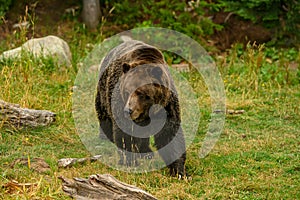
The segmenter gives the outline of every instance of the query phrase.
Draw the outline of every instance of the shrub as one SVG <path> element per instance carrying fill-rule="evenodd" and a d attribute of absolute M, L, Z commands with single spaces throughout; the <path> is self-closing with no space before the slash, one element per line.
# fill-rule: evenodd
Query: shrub
<path fill-rule="evenodd" d="M 182 32 L 199 41 L 202 36 L 209 35 L 213 33 L 215 28 L 217 29 L 221 29 L 221 26 L 213 23 L 205 14 L 210 11 L 218 9 L 217 4 L 210 4 L 205 1 L 194 2 L 192 3 L 188 3 L 185 1 L 172 0 L 168 1 L 167 0 L 159 1 L 141 1 L 124 0 L 123 2 L 116 1 L 112 4 L 115 8 L 113 15 L 113 22 L 119 25 L 127 25 L 127 28 L 139 27 L 156 26 L 167 28 Z"/>
<path fill-rule="evenodd" d="M 286 43 L 290 45 L 298 39 L 300 39 L 299 27 L 300 21 L 299 15 L 300 13 L 300 3 L 295 0 L 233 0 L 219 0 L 219 2 L 225 11 L 232 12 L 236 14 L 245 19 L 251 20 L 255 23 L 261 23 L 266 27 L 275 30 L 275 38 L 277 38 L 273 41 L 278 43 L 279 39 Z M 284 38 L 288 38 L 287 40 L 283 40 Z"/>
<path fill-rule="evenodd" d="M 0 0 L 0 18 L 2 18 L 8 10 L 10 6 L 11 5 L 13 0 Z"/>

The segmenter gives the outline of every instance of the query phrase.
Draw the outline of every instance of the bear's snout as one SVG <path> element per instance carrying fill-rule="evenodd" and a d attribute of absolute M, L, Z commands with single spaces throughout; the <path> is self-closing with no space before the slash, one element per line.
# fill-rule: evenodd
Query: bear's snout
<path fill-rule="evenodd" d="M 124 110 L 124 114 L 126 118 L 130 118 L 132 113 L 133 113 L 133 110 L 127 107 L 125 107 Z"/>

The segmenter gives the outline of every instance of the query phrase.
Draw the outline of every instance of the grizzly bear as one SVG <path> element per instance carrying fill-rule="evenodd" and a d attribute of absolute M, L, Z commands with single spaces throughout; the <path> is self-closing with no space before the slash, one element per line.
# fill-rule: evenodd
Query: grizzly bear
<path fill-rule="evenodd" d="M 119 164 L 125 164 L 129 166 L 137 163 L 137 159 L 132 157 L 132 153 L 138 153 L 144 158 L 151 159 L 154 154 L 149 146 L 149 138 L 153 134 L 156 149 L 170 170 L 171 175 L 180 177 L 185 176 L 185 169 L 186 151 L 184 135 L 181 126 L 181 122 L 179 102 L 176 90 L 167 65 L 161 52 L 156 48 L 140 41 L 130 40 L 122 43 L 110 51 L 103 60 L 100 67 L 100 74 L 97 88 L 95 104 L 100 126 L 100 136 L 105 136 L 118 147 L 120 156 Z"/>

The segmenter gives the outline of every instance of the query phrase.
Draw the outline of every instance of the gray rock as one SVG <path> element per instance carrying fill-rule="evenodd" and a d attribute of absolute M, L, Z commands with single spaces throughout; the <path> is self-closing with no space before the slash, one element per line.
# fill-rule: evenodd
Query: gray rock
<path fill-rule="evenodd" d="M 4 59 L 2 58 L 9 59 L 20 58 L 22 54 L 22 51 L 26 51 L 33 54 L 34 56 L 39 57 L 51 57 L 55 59 L 59 65 L 65 65 L 70 66 L 72 58 L 70 49 L 67 43 L 67 42 L 56 36 L 49 35 L 49 36 L 44 37 L 31 39 L 26 42 L 20 47 L 10 50 L 3 52 L 1 56 L 0 54 L 0 59 Z"/>

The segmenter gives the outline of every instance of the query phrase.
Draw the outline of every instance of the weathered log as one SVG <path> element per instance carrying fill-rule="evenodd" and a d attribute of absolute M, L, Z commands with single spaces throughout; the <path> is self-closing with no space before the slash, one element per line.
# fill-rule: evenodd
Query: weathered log
<path fill-rule="evenodd" d="M 13 126 L 18 128 L 23 127 L 32 127 L 45 126 L 50 124 L 55 121 L 56 114 L 52 112 L 45 110 L 36 110 L 32 109 L 22 108 L 17 104 L 14 104 L 10 103 L 0 100 L 0 126 L 1 124 Z"/>
<path fill-rule="evenodd" d="M 141 189 L 131 185 L 121 182 L 111 175 L 107 174 L 100 175 L 98 174 L 96 175 L 91 175 L 88 179 L 76 178 L 72 180 L 63 177 L 59 177 L 63 182 L 63 186 L 62 188 L 64 192 L 73 198 L 80 200 L 90 200 L 94 199 L 101 200 L 158 200 L 150 194 Z"/>

